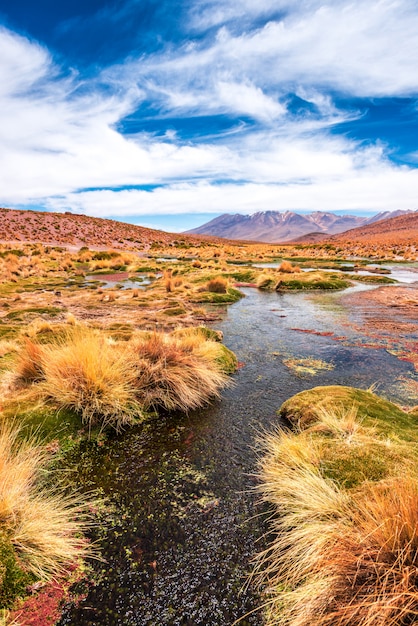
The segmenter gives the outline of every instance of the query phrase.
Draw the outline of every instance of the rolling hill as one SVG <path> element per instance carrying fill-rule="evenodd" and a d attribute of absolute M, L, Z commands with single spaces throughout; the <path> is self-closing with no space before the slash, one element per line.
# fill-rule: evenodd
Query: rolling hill
<path fill-rule="evenodd" d="M 105 247 L 131 249 L 146 249 L 154 242 L 159 242 L 168 245 L 172 242 L 182 240 L 193 242 L 201 241 L 204 237 L 196 237 L 178 234 L 173 234 L 112 220 L 70 213 L 60 213 L 0 208 L 0 241 L 31 242 L 38 242 L 57 246 L 61 245 L 79 247 L 86 245 L 90 247 Z"/>
<path fill-rule="evenodd" d="M 338 242 L 342 244 L 366 244 L 372 246 L 377 246 L 391 243 L 400 246 L 409 246 L 418 249 L 418 211 L 410 211 L 396 216 L 373 222 L 363 226 L 355 228 L 328 238 L 327 241 Z"/>

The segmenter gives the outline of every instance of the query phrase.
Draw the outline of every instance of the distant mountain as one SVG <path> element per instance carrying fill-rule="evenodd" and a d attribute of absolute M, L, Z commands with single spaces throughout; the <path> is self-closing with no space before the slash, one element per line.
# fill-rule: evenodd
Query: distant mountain
<path fill-rule="evenodd" d="M 372 223 L 386 218 L 405 214 L 409 211 L 382 212 L 370 218 L 348 215 L 339 216 L 331 212 L 318 211 L 307 214 L 300 214 L 289 211 L 284 212 L 274 211 L 263 211 L 251 215 L 233 214 L 224 214 L 208 222 L 197 228 L 187 231 L 187 234 L 208 235 L 229 239 L 249 240 L 262 242 L 277 243 L 300 241 L 318 241 L 324 238 Z"/>
<path fill-rule="evenodd" d="M 224 214 L 199 227 L 186 232 L 190 234 L 203 234 L 230 239 L 253 240 L 263 242 L 281 242 L 292 241 L 313 231 L 323 233 L 327 235 L 339 233 L 352 228 L 363 225 L 367 222 L 367 218 L 347 215 L 341 216 L 328 212 L 315 212 L 304 215 L 288 211 L 284 212 L 274 211 L 264 211 L 250 215 L 232 214 Z"/>

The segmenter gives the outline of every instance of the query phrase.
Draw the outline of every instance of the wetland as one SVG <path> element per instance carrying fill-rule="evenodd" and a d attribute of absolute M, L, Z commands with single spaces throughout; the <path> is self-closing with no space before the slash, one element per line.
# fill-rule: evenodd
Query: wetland
<path fill-rule="evenodd" d="M 51 251 L 40 274 L 34 281 L 29 267 L 26 276 L 14 274 L 2 284 L 0 329 L 3 340 L 2 368 L 5 375 L 12 370 L 25 337 L 46 346 L 68 331 L 68 326 L 87 325 L 119 345 L 128 344 L 140 331 L 174 333 L 180 328 L 204 326 L 222 333 L 222 343 L 237 356 L 238 367 L 219 397 L 204 406 L 183 412 L 151 407 L 145 419 L 121 430 L 95 428 L 89 433 L 70 411 L 67 426 L 45 424 L 43 436 L 57 442 L 52 461 L 65 469 L 66 481 L 80 493 L 100 499 L 87 534 L 99 551 L 100 560 L 87 558 L 88 569 L 61 599 L 61 616 L 54 621 L 61 626 L 100 624 L 120 626 L 171 625 L 228 626 L 234 623 L 264 625 L 264 588 L 250 578 L 257 554 L 271 542 L 270 505 L 263 503 L 257 490 L 261 437 L 285 424 L 278 411 L 287 399 L 315 387 L 348 386 L 373 392 L 409 410 L 418 404 L 417 346 L 418 282 L 414 284 L 415 265 L 385 264 L 396 283 L 381 286 L 378 281 L 367 284 L 344 272 L 342 285 L 313 259 L 310 267 L 318 273 L 318 285 L 302 278 L 310 272 L 279 273 L 280 261 L 268 260 L 257 268 L 260 251 L 236 265 L 229 263 L 234 253 L 207 246 L 191 251 L 189 260 L 173 259 L 163 248 L 156 257 L 121 254 L 109 260 L 94 259 L 94 252 L 69 253 L 64 250 Z M 256 283 L 269 271 L 271 289 L 256 289 Z M 19 416 L 19 409 L 5 408 L 6 416 Z M 29 423 L 35 413 L 26 407 Z M 217 287 L 207 288 L 217 278 Z M 290 278 L 296 282 L 287 290 Z"/>

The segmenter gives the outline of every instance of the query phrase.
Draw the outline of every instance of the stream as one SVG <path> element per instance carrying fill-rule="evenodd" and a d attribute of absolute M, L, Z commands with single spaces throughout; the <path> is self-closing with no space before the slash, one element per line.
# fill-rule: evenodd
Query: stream
<path fill-rule="evenodd" d="M 356 311 L 348 311 L 340 302 L 342 294 L 372 288 L 364 284 L 339 293 L 269 293 L 243 288 L 246 297 L 225 309 L 223 320 L 214 326 L 224 332 L 224 343 L 235 352 L 242 366 L 233 377 L 234 385 L 224 391 L 221 399 L 205 409 L 192 412 L 187 416 L 179 414 L 163 416 L 101 442 L 85 442 L 70 461 L 78 483 L 87 491 L 98 490 L 107 503 L 102 514 L 104 528 L 92 529 L 92 539 L 98 541 L 105 561 L 92 563 L 98 581 L 79 588 L 84 597 L 79 604 L 66 606 L 59 626 L 86 626 L 102 624 L 106 626 L 230 626 L 239 618 L 241 626 L 262 625 L 262 614 L 257 608 L 263 602 L 257 591 L 247 582 L 253 556 L 267 545 L 267 512 L 259 503 L 254 489 L 258 438 L 263 432 L 279 425 L 276 411 L 287 398 L 313 386 L 339 384 L 367 388 L 376 384 L 378 393 L 400 403 L 407 402 L 398 380 L 417 379 L 412 363 L 400 360 L 383 349 L 375 350 L 355 344 L 356 333 L 347 323 L 348 319 L 361 322 Z M 326 363 L 330 369 L 319 369 L 316 374 L 298 374 L 286 364 L 293 359 L 307 358 Z"/>

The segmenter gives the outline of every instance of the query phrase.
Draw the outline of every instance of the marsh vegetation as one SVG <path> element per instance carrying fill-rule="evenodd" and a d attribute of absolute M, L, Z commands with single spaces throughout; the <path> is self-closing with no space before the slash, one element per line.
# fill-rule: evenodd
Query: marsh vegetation
<path fill-rule="evenodd" d="M 361 282 L 388 283 L 393 278 L 371 271 L 366 276 L 352 271 L 342 250 L 332 246 L 274 246 L 179 240 L 155 243 L 139 250 L 73 248 L 35 244 L 3 245 L 0 256 L 0 362 L 3 397 L 2 408 L 1 455 L 7 475 L 1 529 L 1 608 L 12 609 L 18 596 L 35 596 L 53 580 L 65 580 L 83 558 L 93 565 L 85 580 L 93 579 L 98 591 L 76 584 L 80 598 L 97 594 L 96 615 L 112 624 L 118 610 L 109 606 L 117 595 L 135 588 L 138 600 L 125 600 L 135 619 L 126 614 L 124 624 L 175 623 L 187 614 L 192 624 L 225 624 L 242 617 L 242 624 L 317 624 L 406 625 L 415 611 L 415 515 L 412 504 L 416 501 L 414 413 L 364 391 L 343 386 L 348 383 L 366 388 L 385 372 L 385 393 L 412 407 L 417 404 L 413 317 L 417 300 L 414 286 L 396 300 L 397 310 L 408 311 L 407 320 L 397 322 L 403 338 L 386 329 L 371 332 L 361 339 L 359 321 L 340 321 L 352 309 L 338 293 L 362 292 Z M 232 495 L 248 488 L 247 475 L 254 472 L 256 460 L 252 451 L 255 433 L 267 429 L 260 469 L 262 496 L 274 513 L 273 542 L 258 559 L 260 591 L 254 585 L 236 601 L 254 556 L 254 540 L 266 530 L 265 522 L 251 521 L 256 498 L 251 491 L 243 498 Z M 206 581 L 217 560 L 223 559 L 220 579 L 204 586 L 200 603 L 197 580 L 183 609 L 168 581 L 172 575 L 179 587 L 179 558 L 185 571 L 185 584 L 198 576 Z M 88 612 L 74 600 L 62 617 L 62 624 L 89 624 Z M 280 416 L 292 422 L 291 432 L 271 431 L 272 413 L 285 400 Z M 122 457 L 146 490 L 136 492 L 135 480 L 124 483 L 119 472 Z M 183 561 L 166 547 L 173 540 L 183 547 L 188 540 L 201 561 L 185 552 Z M 358 269 L 383 260 L 378 252 L 373 258 L 355 260 Z M 224 551 L 208 533 L 212 528 L 224 534 Z M 128 530 L 128 518 L 144 529 L 144 538 Z M 215 552 L 204 569 L 201 563 L 205 545 Z M 401 512 L 393 525 L 382 513 L 396 509 Z M 100 589 L 108 599 L 108 617 L 102 611 Z M 111 552 L 112 525 L 119 530 L 113 539 L 119 555 Z M 132 458 L 142 458 L 140 467 L 125 456 L 132 446 Z M 103 567 L 97 557 L 109 560 L 114 568 Z M 129 572 L 130 582 L 123 582 L 122 565 Z M 168 584 L 166 594 L 159 585 L 158 576 Z M 161 532 L 168 519 L 171 537 Z M 224 330 L 228 349 L 222 342 L 218 327 Z M 345 547 L 339 562 L 336 545 Z M 198 544 L 197 528 L 207 543 Z M 85 536 L 95 540 L 94 551 Z M 319 382 L 328 387 L 309 389 Z"/>

